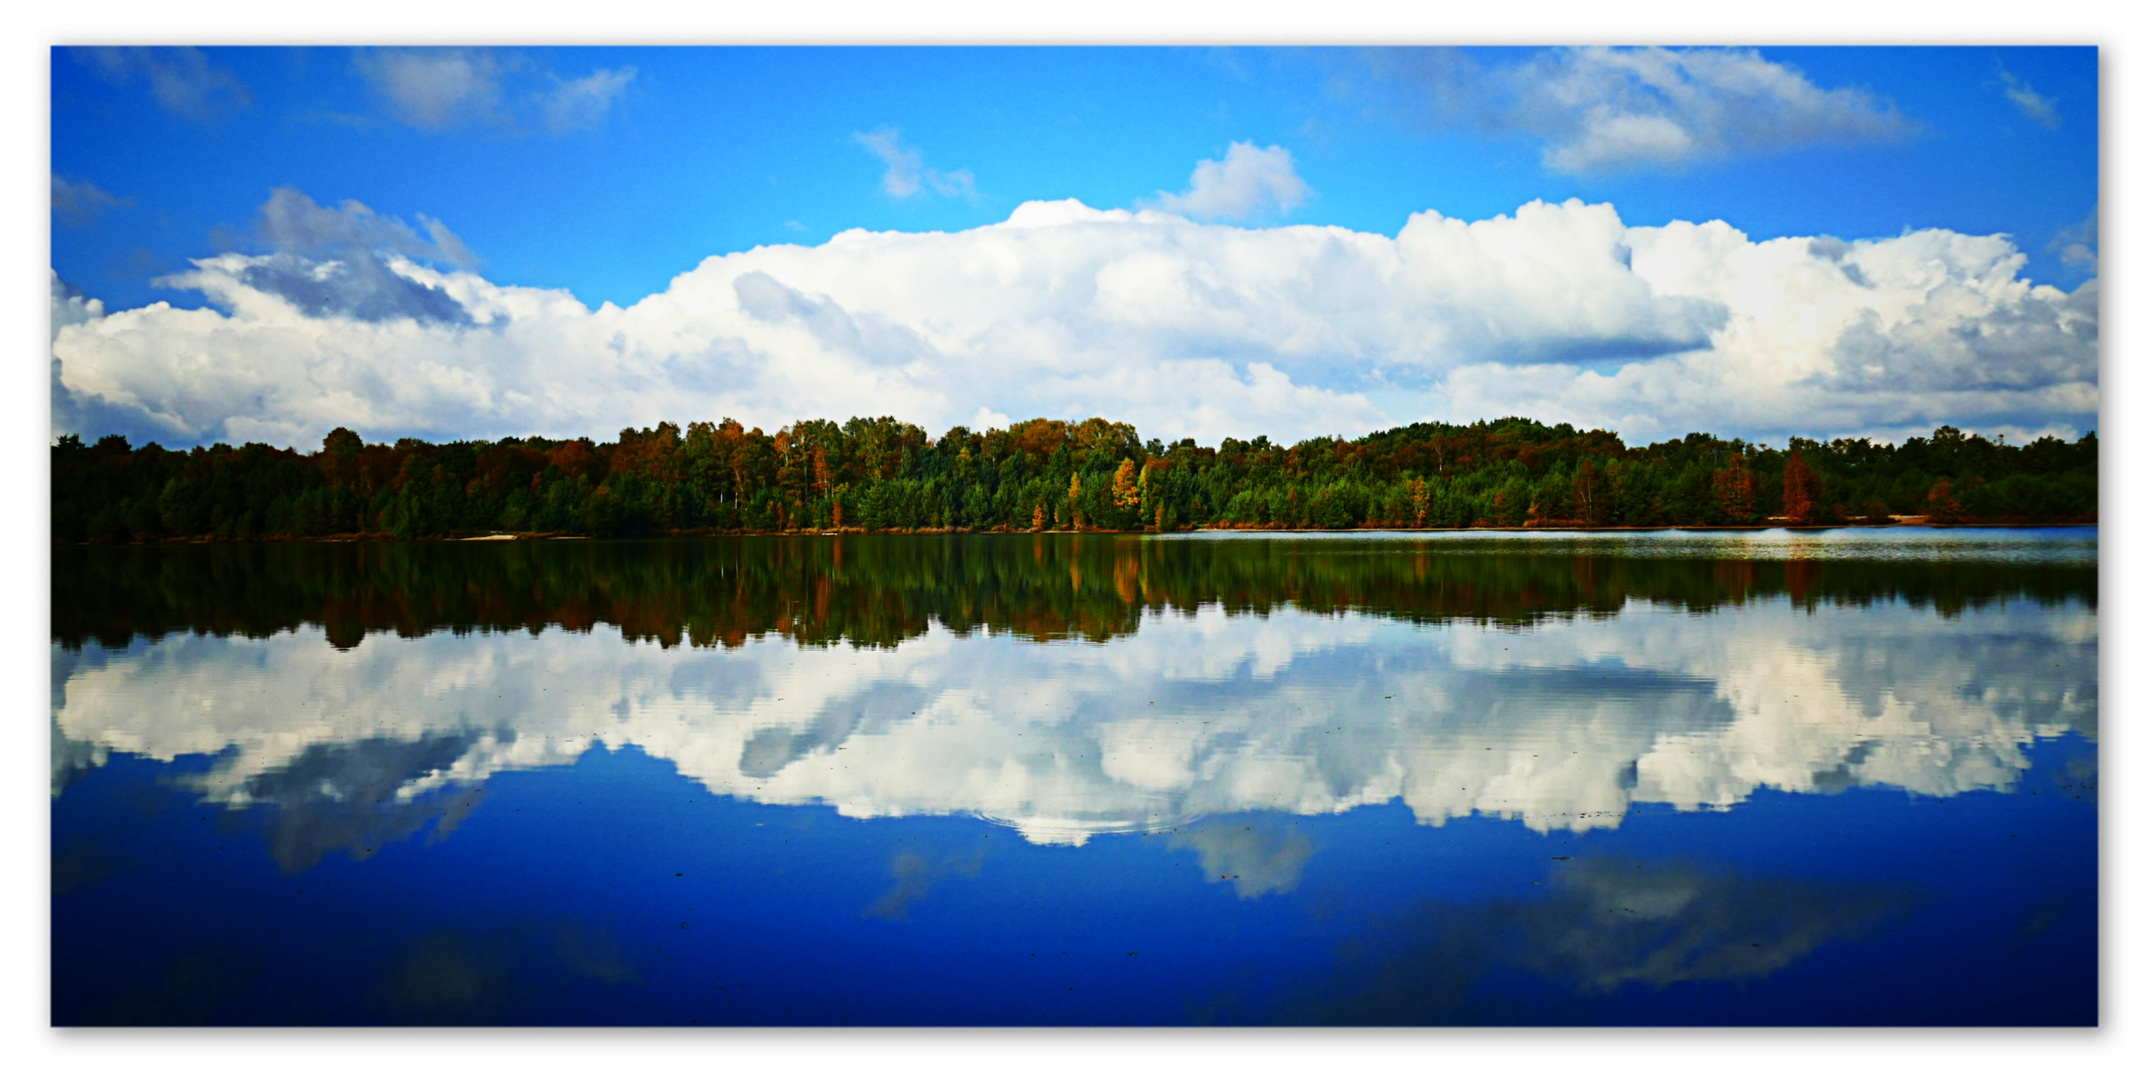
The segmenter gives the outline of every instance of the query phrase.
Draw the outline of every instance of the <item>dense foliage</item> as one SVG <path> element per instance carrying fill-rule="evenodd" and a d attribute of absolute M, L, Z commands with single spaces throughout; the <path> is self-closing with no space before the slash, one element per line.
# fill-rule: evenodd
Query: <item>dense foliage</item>
<path fill-rule="evenodd" d="M 981 433 L 957 426 L 935 441 L 917 426 L 882 418 L 799 422 L 770 435 L 732 421 L 624 430 L 616 441 L 528 439 L 370 444 L 340 427 L 312 454 L 251 443 L 173 451 L 109 435 L 90 445 L 69 434 L 52 447 L 53 537 L 61 542 L 352 536 L 419 538 L 507 532 L 636 537 L 687 532 L 904 531 L 1169 531 L 1192 527 L 1310 529 L 1887 523 L 1896 516 L 1925 516 L 1933 522 L 2091 522 L 2097 517 L 2097 437 L 2006 445 L 1946 427 L 1896 446 L 1862 439 L 1767 447 L 1700 434 L 1632 448 L 1612 433 L 1514 418 L 1463 425 L 1420 423 L 1347 440 L 1321 437 L 1290 446 L 1225 438 L 1218 448 L 1140 439 L 1130 424 L 1037 419 Z"/>

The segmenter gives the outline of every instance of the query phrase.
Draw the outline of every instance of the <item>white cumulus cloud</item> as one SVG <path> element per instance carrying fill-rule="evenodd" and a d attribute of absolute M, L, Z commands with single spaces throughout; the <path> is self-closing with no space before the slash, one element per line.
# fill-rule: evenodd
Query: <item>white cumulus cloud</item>
<path fill-rule="evenodd" d="M 207 300 L 195 311 L 160 303 L 58 326 L 56 394 L 128 421 L 123 433 L 182 445 L 222 439 L 309 446 L 338 424 L 375 438 L 610 434 L 625 426 L 730 416 L 771 429 L 798 418 L 893 414 L 935 430 L 988 418 L 1111 416 L 1160 437 L 1351 435 L 1402 422 L 1520 415 L 1610 427 L 1639 441 L 1704 429 L 1747 437 L 1882 433 L 1953 423 L 2077 434 L 2098 417 L 2098 281 L 2067 291 L 2022 278 L 2025 258 L 2007 238 L 1928 230 L 1859 241 L 1802 237 L 1755 241 L 1723 221 L 1630 227 L 1609 204 L 1538 203 L 1473 223 L 1423 211 L 1392 237 L 1321 225 L 1240 229 L 1158 211 L 1097 210 L 1073 201 L 1026 203 L 1000 223 L 954 233 L 844 232 L 817 246 L 774 245 L 712 257 L 631 307 L 587 306 L 565 291 L 494 283 L 470 269 L 452 232 L 422 217 L 430 237 L 355 203 L 322 208 L 298 192 L 279 192 L 262 216 L 271 254 L 221 253 L 162 281 Z"/>
<path fill-rule="evenodd" d="M 1157 209 L 1201 219 L 1243 220 L 1269 213 L 1286 213 L 1308 199 L 1312 189 L 1297 173 L 1290 152 L 1276 145 L 1262 149 L 1250 142 L 1232 143 L 1222 161 L 1203 160 L 1194 168 L 1189 189 L 1181 193 L 1162 193 L 1154 200 Z"/>

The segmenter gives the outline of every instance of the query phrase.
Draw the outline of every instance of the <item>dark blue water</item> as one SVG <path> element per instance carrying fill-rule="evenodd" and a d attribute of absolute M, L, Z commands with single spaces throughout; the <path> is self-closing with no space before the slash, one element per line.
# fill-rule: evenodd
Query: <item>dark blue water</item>
<path fill-rule="evenodd" d="M 2009 532 L 2003 560 L 1951 593 L 1872 588 L 1941 558 L 1891 555 L 1830 579 L 1714 552 L 1692 581 L 1567 602 L 1498 600 L 1495 616 L 1436 618 L 1295 586 L 1299 600 L 1255 612 L 1216 602 L 1139 604 L 1106 635 L 947 629 L 955 599 L 877 580 L 873 596 L 933 608 L 920 629 L 890 643 L 813 642 L 779 625 L 698 646 L 620 632 L 626 616 L 585 629 L 408 626 L 337 645 L 310 616 L 264 632 L 143 631 L 54 645 L 53 1018 L 57 1024 L 1090 1025 L 1272 1024 L 2079 1025 L 2098 1021 L 2098 634 L 2091 577 L 2016 578 L 2017 565 L 2080 566 L 2077 536 Z M 1468 566 L 1469 590 L 1538 590 L 1576 554 Z M 1162 566 L 1114 560 L 1074 574 L 1108 599 Z"/>

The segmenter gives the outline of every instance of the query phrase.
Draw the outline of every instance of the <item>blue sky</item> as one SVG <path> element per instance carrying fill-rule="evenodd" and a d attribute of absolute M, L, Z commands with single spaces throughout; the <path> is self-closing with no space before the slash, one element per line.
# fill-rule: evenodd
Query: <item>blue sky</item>
<path fill-rule="evenodd" d="M 705 259 L 768 245 L 822 246 L 842 230 L 957 234 L 1002 222 L 1027 201 L 1074 199 L 1092 209 L 1175 214 L 1206 229 L 1267 231 L 1312 224 L 1393 238 L 1420 211 L 1475 223 L 1539 201 L 1611 207 L 1625 229 L 1722 220 L 1753 243 L 1783 237 L 1878 241 L 1924 230 L 2006 239 L 2025 264 L 2005 273 L 2073 296 L 2097 275 L 2098 59 L 2094 48 L 1782 48 L 1662 51 L 1115 48 L 586 48 L 376 50 L 268 48 L 52 51 L 53 270 L 64 292 L 118 314 L 159 300 L 247 319 L 190 262 L 224 254 L 332 261 L 334 249 L 296 251 L 263 217 L 274 190 L 291 189 L 331 215 L 363 203 L 373 230 L 399 221 L 416 240 L 348 239 L 490 287 L 567 290 L 589 308 L 658 296 Z M 1207 437 L 1300 415 L 1337 432 L 1508 407 L 1652 435 L 1701 421 L 1735 434 L 1770 435 L 1792 419 L 1728 406 L 1655 407 L 1637 387 L 1609 400 L 1586 379 L 1692 352 L 1675 331 L 1633 331 L 1615 319 L 1541 348 L 1504 339 L 1422 358 L 1391 342 L 1231 342 L 1214 333 L 1148 333 L 1129 347 L 1158 364 L 1223 364 L 1245 401 L 1155 406 L 1142 430 Z M 352 391 L 254 373 L 252 417 L 231 400 L 153 402 L 136 390 L 172 358 L 97 359 L 83 332 L 60 352 L 55 424 L 83 418 L 175 441 L 252 437 L 302 442 L 329 417 L 318 403 Z M 1801 411 L 1835 433 L 1885 434 L 1952 420 L 1995 430 L 2077 432 L 2094 426 L 2098 346 L 2069 328 L 2074 360 L 2066 372 L 1970 371 L 1978 400 Z M 912 353 L 859 355 L 865 367 L 907 369 L 914 386 L 876 396 L 920 410 L 928 426 L 1133 405 L 1143 392 L 1040 359 L 1064 385 L 962 395 L 946 388 L 972 376 L 957 364 L 923 372 Z M 981 321 L 956 334 L 938 300 L 899 310 L 865 297 L 873 283 L 746 266 L 851 321 L 877 319 L 922 335 L 936 358 L 976 350 L 996 331 Z M 520 424 L 568 432 L 572 411 L 514 409 L 494 390 L 462 402 L 357 410 L 374 434 L 499 435 Z M 773 427 L 794 411 L 852 404 L 777 388 L 728 360 L 727 397 L 676 373 L 677 349 L 666 362 L 679 406 L 727 407 Z M 785 386 L 857 373 L 748 336 L 747 354 L 791 371 Z M 1490 394 L 1515 364 L 1548 363 L 1571 394 Z M 1442 342 L 1538 315 L 1474 309 L 1424 332 Z M 1873 300 L 1894 374 L 1919 363 L 1886 302 Z M 647 398 L 586 416 L 592 434 L 631 416 Z M 412 358 L 366 355 L 385 380 Z M 1556 289 L 1562 275 L 1533 272 L 1514 287 Z M 1220 184 L 1202 196 L 1192 174 L 1204 161 Z M 1078 263 L 1078 273 L 1123 262 L 1121 251 Z M 1209 421 L 1161 426 L 1206 404 Z M 1961 265 L 1954 277 L 1988 282 L 1990 269 Z M 1646 82 L 1648 64 L 1671 71 L 1669 84 Z M 1702 330 L 1725 334 L 1737 318 L 1724 314 Z M 1958 383 L 1960 361 L 1928 360 Z"/>
<path fill-rule="evenodd" d="M 469 119 L 430 129 L 397 121 L 378 99 L 351 51 L 268 47 L 206 51 L 246 86 L 251 107 L 219 107 L 206 122 L 156 106 L 143 77 L 115 84 L 65 48 L 54 51 L 53 170 L 133 201 L 85 228 L 55 229 L 54 265 L 65 279 L 118 303 L 183 298 L 148 281 L 212 250 L 218 229 L 246 226 L 273 186 L 294 185 L 324 202 L 354 198 L 383 213 L 446 220 L 501 281 L 568 288 L 589 302 L 639 300 L 709 255 L 770 243 L 818 242 L 843 229 L 961 229 L 999 220 L 1023 200 L 1070 198 L 1114 208 L 1183 184 L 1189 165 L 1241 141 L 1289 147 L 1318 198 L 1279 218 L 1390 234 L 1422 208 L 1471 219 L 1509 211 L 1530 199 L 1612 201 L 1630 224 L 1725 218 L 1756 238 L 1789 235 L 1877 236 L 1927 226 L 2016 236 L 2035 279 L 2071 286 L 2084 278 L 2045 249 L 2057 232 L 2084 219 L 2098 204 L 2098 64 L 2092 48 L 1765 48 L 1764 56 L 1799 68 L 1821 86 L 1861 86 L 1892 101 L 1920 130 L 1901 139 L 1815 148 L 1684 168 L 1581 177 L 1549 172 L 1528 135 L 1441 130 L 1410 108 L 1408 86 L 1378 76 L 1378 55 L 1348 49 L 1048 48 L 585 48 L 502 50 L 530 67 L 500 78 L 528 94 L 599 69 L 635 72 L 600 124 L 561 135 Z M 884 167 L 853 134 L 893 126 L 935 168 L 973 173 L 977 197 L 891 198 L 879 186 Z M 2055 128 L 2033 119 L 2006 97 L 2005 72 L 2055 103 Z"/>

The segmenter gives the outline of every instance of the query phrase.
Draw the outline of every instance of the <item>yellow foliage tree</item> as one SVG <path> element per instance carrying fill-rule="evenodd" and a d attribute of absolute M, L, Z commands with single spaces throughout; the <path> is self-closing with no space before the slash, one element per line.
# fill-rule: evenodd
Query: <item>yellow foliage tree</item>
<path fill-rule="evenodd" d="M 1136 469 L 1130 457 L 1122 459 L 1113 477 L 1112 492 L 1114 504 L 1121 509 L 1130 509 L 1137 506 L 1139 501 L 1139 486 Z"/>

